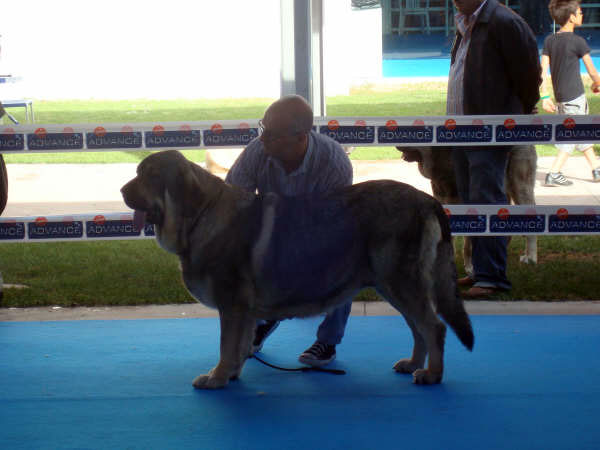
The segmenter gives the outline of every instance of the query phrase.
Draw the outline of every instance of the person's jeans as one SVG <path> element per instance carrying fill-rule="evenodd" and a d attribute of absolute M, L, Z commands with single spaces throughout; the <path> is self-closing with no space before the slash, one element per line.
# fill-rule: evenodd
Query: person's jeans
<path fill-rule="evenodd" d="M 323 343 L 331 345 L 338 345 L 341 341 L 344 335 L 346 324 L 351 311 L 352 302 L 351 300 L 327 314 L 325 318 L 320 325 L 317 332 L 317 340 Z M 268 321 L 260 319 L 257 322 L 257 326 L 266 325 L 268 324 L 272 327 L 276 325 L 280 321 Z"/>
<path fill-rule="evenodd" d="M 459 197 L 464 204 L 507 204 L 508 202 L 505 190 L 504 181 L 510 147 L 504 146 L 495 146 L 491 147 L 457 147 L 452 150 L 452 154 Z M 504 236 L 490 237 L 477 237 L 472 238 L 472 257 L 474 273 L 475 286 L 511 289 L 511 284 L 506 275 L 507 250 L 508 238 Z"/>
<path fill-rule="evenodd" d="M 352 301 L 348 301 L 348 302 L 340 306 L 326 315 L 326 317 L 320 325 L 317 332 L 317 338 L 320 342 L 331 345 L 339 345 L 343 337 L 347 321 L 351 311 Z"/>

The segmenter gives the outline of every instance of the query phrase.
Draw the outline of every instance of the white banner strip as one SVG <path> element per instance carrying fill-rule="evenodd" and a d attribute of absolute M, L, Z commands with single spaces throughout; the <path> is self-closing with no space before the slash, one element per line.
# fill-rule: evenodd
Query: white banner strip
<path fill-rule="evenodd" d="M 475 236 L 508 235 L 600 235 L 600 205 L 560 206 L 511 205 L 443 205 L 449 218 L 453 235 Z M 133 226 L 133 212 L 129 211 L 120 213 L 47 216 L 41 217 L 0 217 L 0 242 L 39 242 L 126 239 L 145 239 L 154 237 L 154 227 L 148 223 L 142 231 Z"/>
<path fill-rule="evenodd" d="M 355 117 L 316 117 L 314 130 L 332 137 L 343 145 L 354 146 L 428 146 L 546 144 L 600 142 L 600 115 L 571 116 L 559 115 L 499 115 L 495 116 L 441 116 Z M 88 151 L 126 151 L 172 149 L 222 148 L 243 147 L 260 134 L 258 119 L 190 122 L 77 124 L 52 124 L 0 126 L 0 153 Z"/>

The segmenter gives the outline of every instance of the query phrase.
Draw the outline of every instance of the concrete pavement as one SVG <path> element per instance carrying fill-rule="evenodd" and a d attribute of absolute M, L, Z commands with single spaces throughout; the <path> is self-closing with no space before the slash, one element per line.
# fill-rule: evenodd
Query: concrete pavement
<path fill-rule="evenodd" d="M 60 307 L 12 308 L 0 308 L 0 322 L 21 321 L 51 321 L 74 320 L 117 320 L 180 318 L 197 318 L 218 317 L 217 311 L 200 304 L 179 304 L 136 306 L 107 306 L 66 308 Z M 490 301 L 465 301 L 465 308 L 470 315 L 600 315 L 600 301 L 578 301 L 552 302 L 510 301 L 506 302 Z M 386 302 L 353 302 L 351 316 L 382 316 L 399 315 L 398 311 Z"/>
<path fill-rule="evenodd" d="M 9 190 L 8 202 L 3 216 L 10 217 L 86 213 L 101 213 L 129 211 L 122 200 L 119 188 L 135 175 L 136 164 L 8 164 Z M 584 158 L 574 156 L 569 159 L 562 172 L 575 183 L 568 187 L 546 187 L 542 185 L 546 174 L 552 163 L 554 157 L 542 157 L 538 159 L 535 192 L 537 205 L 600 205 L 600 183 L 591 182 L 591 171 Z M 410 184 L 426 192 L 431 193 L 430 183 L 419 174 L 416 163 L 408 163 L 402 160 L 386 160 L 382 161 L 353 161 L 355 183 L 371 179 L 393 179 Z"/>

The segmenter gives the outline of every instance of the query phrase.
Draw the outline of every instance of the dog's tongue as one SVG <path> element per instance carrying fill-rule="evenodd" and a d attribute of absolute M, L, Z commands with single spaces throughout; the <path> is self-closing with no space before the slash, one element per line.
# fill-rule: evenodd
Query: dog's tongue
<path fill-rule="evenodd" d="M 134 225 L 138 230 L 142 230 L 144 226 L 145 222 L 146 212 L 144 211 L 139 210 L 135 210 L 133 219 Z"/>

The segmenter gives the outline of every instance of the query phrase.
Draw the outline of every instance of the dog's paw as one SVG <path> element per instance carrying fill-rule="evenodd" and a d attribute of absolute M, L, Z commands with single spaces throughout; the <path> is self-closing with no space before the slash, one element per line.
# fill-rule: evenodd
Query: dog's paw
<path fill-rule="evenodd" d="M 426 385 L 437 384 L 441 383 L 443 374 L 441 373 L 434 373 L 426 369 L 419 369 L 414 371 L 413 376 L 413 383 L 415 384 Z"/>
<path fill-rule="evenodd" d="M 197 389 L 217 389 L 225 387 L 228 383 L 228 379 L 223 379 L 212 376 L 211 373 L 207 374 L 200 375 L 193 380 L 193 387 Z"/>
<path fill-rule="evenodd" d="M 526 264 L 537 264 L 537 258 L 528 256 L 529 255 L 524 254 L 522 255 L 520 255 L 520 262 Z"/>
<path fill-rule="evenodd" d="M 422 368 L 423 366 L 418 364 L 411 359 L 402 359 L 397 361 L 393 367 L 396 372 L 410 374 L 414 373 L 418 369 Z"/>

